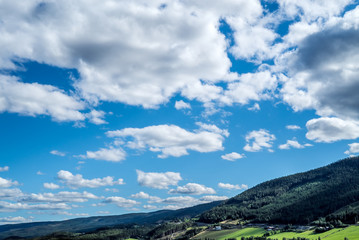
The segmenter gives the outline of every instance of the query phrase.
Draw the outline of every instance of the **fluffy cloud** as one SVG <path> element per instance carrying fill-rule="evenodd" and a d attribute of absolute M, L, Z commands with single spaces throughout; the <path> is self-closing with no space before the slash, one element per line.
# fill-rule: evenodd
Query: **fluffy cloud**
<path fill-rule="evenodd" d="M 240 159 L 244 157 L 244 154 L 241 154 L 234 152 L 230 153 L 229 153 L 221 156 L 222 159 L 230 161 L 234 161 L 238 159 Z"/>
<path fill-rule="evenodd" d="M 272 144 L 275 139 L 276 139 L 275 135 L 269 133 L 269 131 L 264 129 L 261 129 L 257 131 L 253 131 L 247 134 L 245 139 L 247 143 L 243 149 L 246 151 L 252 152 L 256 152 L 261 150 L 264 148 L 270 149 L 268 150 L 271 151 Z"/>
<path fill-rule="evenodd" d="M 154 196 L 150 196 L 150 195 L 141 191 L 141 192 L 134 194 L 131 195 L 131 198 L 143 199 L 147 199 L 149 203 L 158 203 L 162 201 L 162 199 L 158 197 Z"/>
<path fill-rule="evenodd" d="M 160 189 L 166 189 L 171 185 L 177 185 L 178 181 L 182 180 L 180 173 L 170 172 L 161 173 L 153 172 L 146 172 L 148 173 L 138 170 L 136 170 L 137 174 L 137 180 L 140 185 L 143 186 Z"/>
<path fill-rule="evenodd" d="M 53 203 L 62 202 L 86 202 L 90 199 L 96 199 L 100 198 L 91 193 L 85 191 L 81 193 L 82 192 L 74 192 L 62 191 L 64 192 L 54 193 L 43 193 L 37 194 L 33 193 L 29 195 L 25 196 L 18 201 L 25 202 L 35 202 L 33 203 L 42 202 L 49 202 Z"/>
<path fill-rule="evenodd" d="M 204 196 L 200 198 L 200 201 L 204 202 L 208 202 L 219 201 L 227 200 L 228 198 L 227 196 L 223 196 L 207 195 L 209 196 Z"/>
<path fill-rule="evenodd" d="M 359 143 L 351 143 L 353 144 L 348 144 L 349 148 L 349 150 L 345 151 L 345 154 L 354 154 L 359 153 Z"/>
<path fill-rule="evenodd" d="M 52 183 L 44 183 L 43 186 L 48 189 L 52 189 L 53 190 L 58 189 L 61 187 L 59 185 Z"/>
<path fill-rule="evenodd" d="M 24 194 L 20 189 L 16 188 L 0 188 L 0 198 L 3 199 L 11 200 L 15 200 L 23 196 L 24 196 Z"/>
<path fill-rule="evenodd" d="M 97 125 L 106 124 L 108 123 L 103 119 L 105 116 L 105 112 L 103 111 L 92 110 L 90 113 L 86 114 L 87 117 L 91 123 L 92 123 Z"/>
<path fill-rule="evenodd" d="M 178 101 L 175 102 L 175 107 L 177 110 L 184 109 L 191 109 L 191 105 L 190 104 L 185 102 L 182 100 Z"/>
<path fill-rule="evenodd" d="M 0 177 L 0 188 L 6 188 L 18 185 L 20 184 L 16 181 L 14 181 L 6 179 Z"/>
<path fill-rule="evenodd" d="M 62 157 L 66 156 L 66 154 L 57 150 L 53 150 L 49 152 L 53 155 L 61 156 Z"/>
<path fill-rule="evenodd" d="M 29 219 L 19 216 L 17 217 L 8 217 L 0 218 L 0 223 L 3 224 L 15 224 L 20 223 L 31 222 L 32 220 L 33 219 Z"/>
<path fill-rule="evenodd" d="M 288 125 L 285 127 L 289 130 L 297 130 L 301 129 L 301 127 L 296 125 Z"/>
<path fill-rule="evenodd" d="M 128 208 L 130 208 L 141 203 L 138 202 L 133 200 L 122 198 L 124 197 L 112 196 L 114 197 L 109 197 L 104 200 L 104 203 L 110 203 L 115 204 L 119 207 Z"/>
<path fill-rule="evenodd" d="M 2 172 L 9 171 L 9 167 L 7 166 L 3 166 L 5 167 L 0 167 L 0 172 Z"/>
<path fill-rule="evenodd" d="M 227 183 L 218 183 L 218 187 L 225 189 L 232 190 L 240 190 L 244 189 L 244 190 L 248 189 L 248 185 L 243 184 L 239 185 L 238 184 L 236 185 L 231 184 Z"/>
<path fill-rule="evenodd" d="M 195 132 L 191 132 L 174 125 L 163 125 L 151 126 L 143 128 L 127 128 L 115 131 L 109 131 L 105 134 L 110 137 L 114 137 L 124 139 L 132 137 L 133 141 L 127 140 L 127 147 L 136 149 L 147 148 L 151 151 L 162 153 L 157 156 L 163 158 L 171 156 L 177 157 L 187 155 L 189 150 L 201 152 L 211 152 L 221 150 L 223 149 L 222 144 L 224 140 L 224 136 L 228 136 L 228 131 L 219 129 L 219 128 L 213 125 L 201 124 L 201 129 Z"/>
<path fill-rule="evenodd" d="M 67 186 L 74 189 L 83 187 L 94 188 L 105 186 L 121 185 L 124 184 L 123 179 L 119 179 L 114 181 L 114 178 L 109 176 L 103 178 L 85 179 L 83 178 L 81 174 L 78 174 L 74 175 L 70 172 L 68 171 L 62 170 L 58 172 L 57 176 L 59 180 Z"/>
<path fill-rule="evenodd" d="M 332 117 L 333 118 L 322 117 L 324 118 L 313 119 L 307 122 L 306 126 L 308 130 L 306 137 L 311 140 L 318 142 L 333 142 L 346 139 L 355 139 L 359 137 L 359 124 L 357 121 L 345 120 L 340 119 Z"/>
<path fill-rule="evenodd" d="M 310 144 L 303 144 L 303 145 L 298 142 L 299 141 L 293 140 L 287 140 L 287 142 L 285 144 L 279 145 L 279 149 L 288 149 L 292 148 L 301 149 L 306 147 L 313 146 Z"/>
<path fill-rule="evenodd" d="M 85 116 L 79 111 L 84 109 L 85 105 L 74 97 L 67 95 L 59 89 L 53 86 L 47 85 L 43 85 L 36 83 L 23 83 L 14 77 L 5 76 L 0 74 L 0 112 L 8 112 L 31 116 L 44 115 L 49 115 L 56 121 L 77 121 L 84 120 Z"/>
<path fill-rule="evenodd" d="M 102 148 L 99 150 L 94 152 L 92 151 L 87 151 L 85 156 L 81 156 L 88 159 L 90 159 L 101 160 L 115 162 L 119 162 L 125 159 L 126 155 L 126 153 L 120 148 L 114 148 L 112 147 L 108 149 L 104 148 Z"/>
<path fill-rule="evenodd" d="M 172 189 L 168 192 L 170 193 L 185 194 L 197 195 L 208 194 L 214 194 L 216 193 L 214 189 L 210 188 L 200 184 L 194 183 L 189 183 L 184 186 L 178 186 L 177 189 Z"/>
<path fill-rule="evenodd" d="M 34 204 L 30 205 L 26 203 L 13 203 L 2 201 L 0 201 L 0 212 L 8 212 L 20 210 L 58 210 L 71 209 L 71 207 L 65 203 L 52 203 L 38 204 Z"/>

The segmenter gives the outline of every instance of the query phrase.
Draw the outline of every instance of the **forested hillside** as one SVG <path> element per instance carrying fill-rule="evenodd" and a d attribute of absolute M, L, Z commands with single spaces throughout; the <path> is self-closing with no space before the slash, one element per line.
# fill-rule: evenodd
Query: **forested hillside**
<path fill-rule="evenodd" d="M 240 218 L 250 220 L 257 222 L 267 222 L 301 224 L 307 224 L 321 217 L 325 217 L 329 220 L 336 219 L 346 223 L 353 223 L 358 220 L 359 206 L 359 157 L 354 157 L 339 161 L 321 168 L 276 179 L 262 183 L 228 200 L 224 203 L 202 214 L 200 220 L 206 222 L 218 222 L 227 219 L 236 219 Z"/>

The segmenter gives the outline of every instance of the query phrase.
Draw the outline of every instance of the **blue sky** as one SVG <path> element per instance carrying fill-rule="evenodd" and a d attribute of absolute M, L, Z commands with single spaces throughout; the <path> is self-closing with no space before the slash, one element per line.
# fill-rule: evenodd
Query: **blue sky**
<path fill-rule="evenodd" d="M 0 224 L 66 219 L 87 216 L 118 214 L 182 208 L 234 196 L 264 181 L 319 167 L 359 153 L 359 117 L 358 110 L 359 8 L 354 0 L 322 0 L 212 1 L 116 1 L 72 1 L 31 0 L 23 2 L 0 1 L 0 159 Z"/>

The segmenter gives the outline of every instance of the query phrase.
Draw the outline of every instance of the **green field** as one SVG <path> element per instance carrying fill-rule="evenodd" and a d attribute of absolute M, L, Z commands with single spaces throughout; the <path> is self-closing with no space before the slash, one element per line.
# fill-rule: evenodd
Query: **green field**
<path fill-rule="evenodd" d="M 262 235 L 267 232 L 263 229 L 259 228 L 246 228 L 241 230 L 235 229 L 228 230 L 214 231 L 206 231 L 202 233 L 201 233 L 193 238 L 192 239 L 204 240 L 205 238 L 223 240 L 230 238 L 236 238 L 240 239 L 242 237 L 258 236 L 262 236 Z"/>
<path fill-rule="evenodd" d="M 320 234 L 316 234 L 312 231 L 308 231 L 300 233 L 292 232 L 286 232 L 270 236 L 267 238 L 281 240 L 284 238 L 289 238 L 300 237 L 309 239 L 316 240 L 320 237 L 320 239 L 325 240 L 344 240 L 345 236 L 350 240 L 359 240 L 359 226 L 352 226 L 345 228 L 339 228 L 328 231 Z M 241 237 L 248 237 L 252 236 L 254 237 L 259 236 L 263 236 L 266 231 L 260 228 L 244 228 L 246 229 L 237 230 L 237 229 L 217 231 L 206 231 L 192 238 L 198 240 L 210 239 L 223 240 L 231 238 L 241 239 Z"/>
<path fill-rule="evenodd" d="M 359 240 L 359 226 L 351 226 L 347 228 L 339 228 L 328 231 L 323 233 L 317 234 L 316 234 L 312 231 L 308 231 L 301 233 L 288 232 L 284 233 L 276 234 L 269 237 L 272 239 L 276 239 L 280 240 L 284 238 L 302 237 L 307 238 L 313 240 L 317 240 L 320 236 L 320 239 L 327 240 L 342 240 L 346 237 L 350 240 Z"/>

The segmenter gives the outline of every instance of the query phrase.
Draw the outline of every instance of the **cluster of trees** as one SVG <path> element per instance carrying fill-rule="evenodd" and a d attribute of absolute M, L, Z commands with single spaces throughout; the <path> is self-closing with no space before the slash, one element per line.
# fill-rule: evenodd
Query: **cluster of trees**
<path fill-rule="evenodd" d="M 310 171 L 276 179 L 262 183 L 228 200 L 224 203 L 204 213 L 200 217 L 200 221 L 211 223 L 222 221 L 228 219 L 243 219 L 250 220 L 257 222 L 304 224 L 308 224 L 319 218 L 328 216 L 328 220 L 336 219 L 346 223 L 353 223 L 358 220 L 359 208 L 359 158 L 355 157 L 342 160 L 327 166 Z M 353 205 L 351 208 L 347 207 Z"/>

